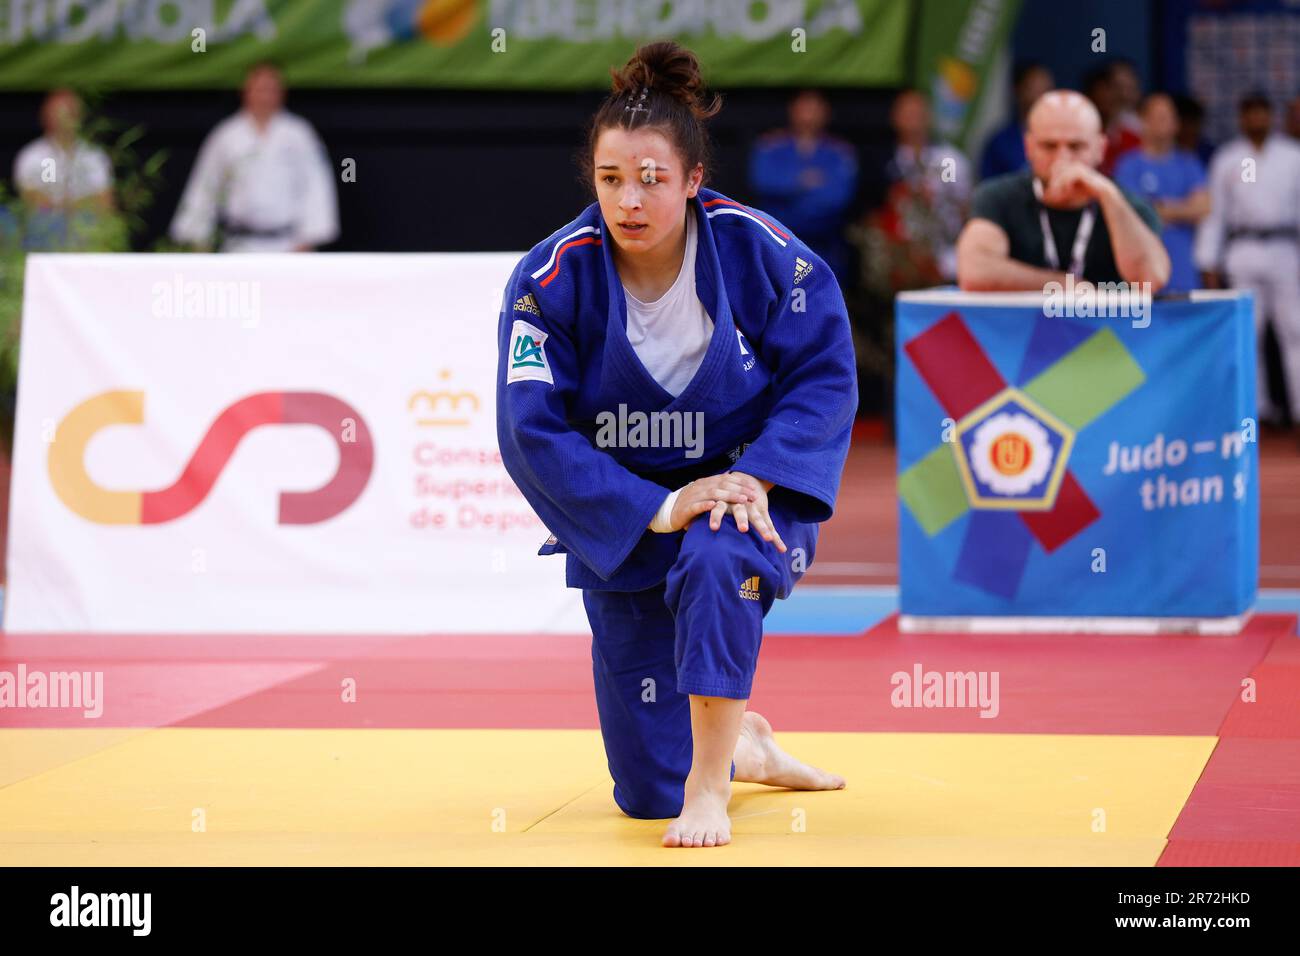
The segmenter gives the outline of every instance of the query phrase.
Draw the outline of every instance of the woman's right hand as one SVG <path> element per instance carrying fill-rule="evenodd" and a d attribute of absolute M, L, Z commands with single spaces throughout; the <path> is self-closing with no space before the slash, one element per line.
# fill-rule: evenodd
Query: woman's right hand
<path fill-rule="evenodd" d="M 724 473 L 695 480 L 681 489 L 670 516 L 673 532 L 683 529 L 697 516 L 712 511 L 719 502 L 734 503 L 746 503 L 754 500 L 752 493 L 731 474 Z"/>

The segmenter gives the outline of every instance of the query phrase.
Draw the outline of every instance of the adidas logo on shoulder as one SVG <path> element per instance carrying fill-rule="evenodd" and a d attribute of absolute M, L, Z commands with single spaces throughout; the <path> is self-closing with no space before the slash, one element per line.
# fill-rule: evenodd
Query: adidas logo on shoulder
<path fill-rule="evenodd" d="M 797 284 L 811 273 L 813 267 L 811 263 L 805 260 L 800 257 L 796 256 L 795 262 L 794 283 Z"/>
<path fill-rule="evenodd" d="M 540 311 L 535 298 L 532 293 L 527 293 L 516 300 L 514 307 L 514 311 L 523 311 L 540 317 Z"/>
<path fill-rule="evenodd" d="M 759 576 L 752 576 L 741 582 L 739 590 L 739 596 L 744 599 L 758 601 L 760 597 L 759 589 L 760 585 L 760 580 Z"/>

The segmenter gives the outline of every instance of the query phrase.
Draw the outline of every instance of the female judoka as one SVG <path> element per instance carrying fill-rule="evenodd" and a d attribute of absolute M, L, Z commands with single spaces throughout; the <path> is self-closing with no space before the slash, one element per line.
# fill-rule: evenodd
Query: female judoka
<path fill-rule="evenodd" d="M 766 614 L 775 598 L 786 598 L 813 559 L 819 521 L 830 518 L 849 444 L 857 393 L 849 322 L 841 293 L 827 265 L 774 218 L 702 186 L 709 160 L 705 120 L 720 109 L 716 96 L 706 103 L 696 56 L 670 41 L 644 45 L 613 78 L 612 91 L 593 118 L 583 160 L 597 201 L 530 251 L 516 267 L 506 291 L 499 328 L 498 438 L 505 467 L 553 536 L 539 553 L 566 553 L 567 586 L 581 589 L 593 634 L 592 657 L 598 712 L 617 805 L 632 818 L 674 818 L 663 837 L 664 846 L 714 846 L 729 843 L 731 779 L 802 790 L 840 789 L 844 779 L 798 761 L 778 748 L 767 720 L 747 710 Z"/>

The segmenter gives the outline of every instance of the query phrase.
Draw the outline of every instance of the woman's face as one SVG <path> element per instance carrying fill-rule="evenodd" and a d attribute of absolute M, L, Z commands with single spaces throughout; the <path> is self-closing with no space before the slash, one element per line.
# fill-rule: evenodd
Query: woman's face
<path fill-rule="evenodd" d="M 661 248 L 662 243 L 669 242 L 684 229 L 685 203 L 698 192 L 703 173 L 702 164 L 689 171 L 684 170 L 681 158 L 664 135 L 653 129 L 628 130 L 612 126 L 602 131 L 597 140 L 593 160 L 596 192 L 607 232 L 621 251 L 629 255 L 642 255 Z"/>

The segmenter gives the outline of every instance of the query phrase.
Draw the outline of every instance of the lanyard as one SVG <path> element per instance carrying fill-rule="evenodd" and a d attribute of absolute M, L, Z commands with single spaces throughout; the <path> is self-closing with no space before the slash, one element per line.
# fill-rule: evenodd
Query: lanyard
<path fill-rule="evenodd" d="M 1082 276 L 1084 255 L 1096 221 L 1096 212 L 1094 204 L 1089 204 L 1081 215 L 1071 253 L 1069 273 L 1078 276 Z M 1035 177 L 1033 183 L 1033 191 L 1039 202 L 1040 227 L 1043 235 L 1044 253 L 1049 268 L 1055 271 L 1061 268 L 1059 257 L 1046 210 L 1042 202 L 1043 190 L 1042 183 Z"/>

